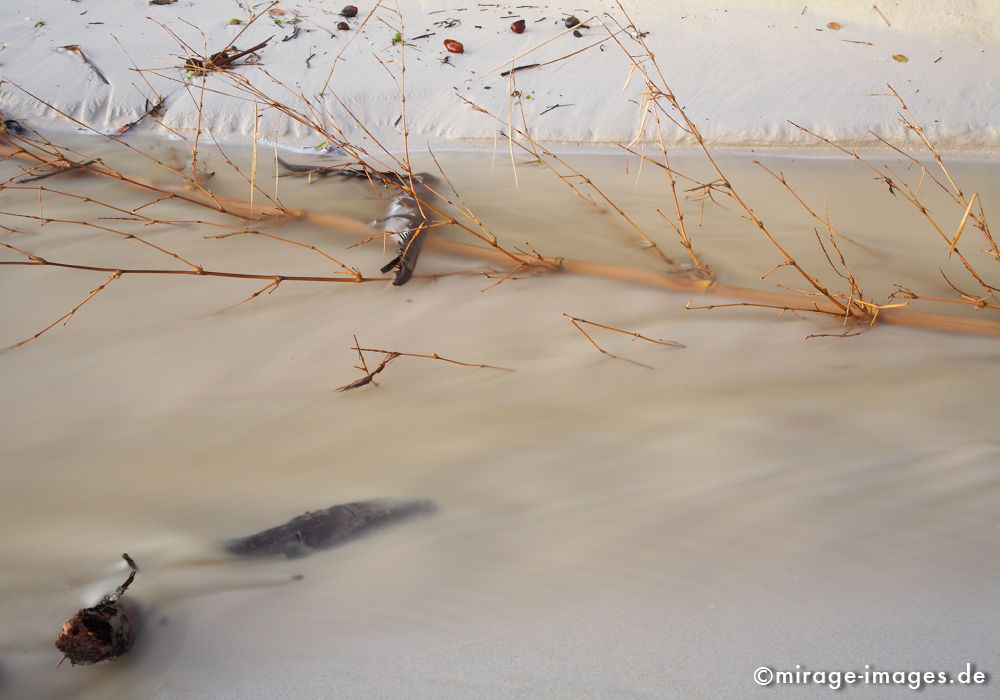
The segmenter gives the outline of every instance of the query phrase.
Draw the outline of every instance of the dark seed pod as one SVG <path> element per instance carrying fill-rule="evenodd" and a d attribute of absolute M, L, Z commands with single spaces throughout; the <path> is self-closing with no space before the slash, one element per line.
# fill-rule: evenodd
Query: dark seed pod
<path fill-rule="evenodd" d="M 518 20 L 511 24 L 511 31 L 517 34 L 521 34 L 525 31 L 526 25 L 525 20 L 521 19 L 523 20 Z"/>
<path fill-rule="evenodd" d="M 579 38 L 583 36 L 581 32 L 578 30 L 574 30 L 573 33 L 574 36 L 578 38 Z"/>
<path fill-rule="evenodd" d="M 450 39 L 446 39 L 443 43 L 448 52 L 453 53 L 464 53 L 464 45 L 460 42 Z"/>
<path fill-rule="evenodd" d="M 350 18 L 357 16 L 358 12 L 358 8 L 353 5 L 347 5 L 341 10 L 341 15 L 345 17 Z"/>
<path fill-rule="evenodd" d="M 344 31 L 348 31 L 350 30 L 350 26 L 345 22 L 339 22 L 336 28 L 339 30 Z"/>
<path fill-rule="evenodd" d="M 574 16 L 570 14 L 564 21 L 565 26 L 568 28 L 572 28 L 577 26 L 581 24 L 580 20 Z"/>
<path fill-rule="evenodd" d="M 133 569 L 127 580 L 95 606 L 79 610 L 73 618 L 64 622 L 55 645 L 73 665 L 88 665 L 107 662 L 129 651 L 134 641 L 136 612 L 130 603 L 120 600 L 135 577 L 137 570 L 128 555 L 122 555 Z"/>

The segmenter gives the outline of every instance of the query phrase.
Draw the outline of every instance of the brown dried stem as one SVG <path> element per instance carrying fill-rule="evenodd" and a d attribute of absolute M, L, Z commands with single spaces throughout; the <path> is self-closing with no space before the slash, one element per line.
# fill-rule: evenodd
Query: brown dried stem
<path fill-rule="evenodd" d="M 620 216 L 643 240 L 649 248 L 653 249 L 668 266 L 675 268 L 676 264 L 635 222 L 588 177 L 536 141 L 525 129 L 518 128 L 463 96 L 458 97 L 474 110 L 489 116 L 499 123 L 508 127 L 511 133 L 505 134 L 512 143 L 534 157 L 547 169 L 554 174 L 578 196 L 590 204 L 596 206 L 594 200 L 584 194 L 571 180 L 576 179 L 588 187 Z M 561 173 L 552 162 L 569 171 L 569 175 Z M 515 139 L 514 134 L 520 137 Z"/>
<path fill-rule="evenodd" d="M 114 270 L 102 284 L 90 291 L 86 297 L 69 311 L 33 335 L 18 342 L 4 349 L 5 352 L 22 346 L 36 339 L 55 326 L 61 323 L 65 326 L 80 308 L 82 307 L 104 289 L 114 280 L 118 278 L 122 275 L 122 271 Z M 12 248 L 14 246 L 5 246 Z"/>
<path fill-rule="evenodd" d="M 370 348 L 361 348 L 356 346 L 353 348 L 360 352 L 370 352 L 381 353 L 385 355 L 394 354 L 400 356 L 404 356 L 437 360 L 452 364 L 469 367 L 487 369 L 492 369 L 507 372 L 511 372 L 515 369 L 485 364 L 471 363 L 463 362 L 443 357 L 436 353 L 428 354 L 420 354 Z"/>
<path fill-rule="evenodd" d="M 663 345 L 675 348 L 684 348 L 685 346 L 675 341 L 668 341 L 653 339 L 634 332 L 624 330 L 590 321 L 564 313 L 562 314 L 569 319 L 573 326 L 577 328 L 598 351 L 611 358 L 617 359 L 650 369 L 654 369 L 653 367 L 630 359 L 621 357 L 609 352 L 598 344 L 593 338 L 580 324 L 586 324 L 626 335 L 631 336 L 633 340 L 640 339 L 651 343 Z"/>
<path fill-rule="evenodd" d="M 365 376 L 355 381 L 337 388 L 336 391 L 341 392 L 354 389 L 371 384 L 375 384 L 374 377 L 384 370 L 394 360 L 402 356 L 439 360 L 447 363 L 476 368 L 492 369 L 509 372 L 514 371 L 513 369 L 484 364 L 468 363 L 442 357 L 436 353 L 430 354 L 420 354 L 370 348 L 362 348 L 355 334 L 354 339 L 356 343 L 352 347 L 359 355 L 361 366 L 356 368 L 364 372 Z M 366 352 L 379 353 L 383 355 L 382 360 L 373 369 L 369 370 L 363 354 Z"/>
<path fill-rule="evenodd" d="M 789 122 L 793 126 L 849 156 L 862 164 L 871 171 L 882 181 L 887 185 L 892 193 L 898 193 L 920 213 L 959 259 L 969 273 L 984 289 L 987 295 L 992 295 L 996 288 L 988 284 L 956 246 L 951 248 L 952 237 L 948 236 L 932 216 L 926 206 L 922 204 L 915 192 L 905 181 L 894 175 L 888 167 L 885 172 L 873 165 L 855 151 L 850 150 L 793 122 Z M 963 203 L 967 204 L 962 196 Z"/>
<path fill-rule="evenodd" d="M 767 240 L 783 257 L 786 263 L 797 271 L 814 289 L 825 297 L 845 314 L 851 313 L 817 278 L 806 271 L 772 235 L 750 205 L 740 196 L 718 164 L 696 125 L 688 116 L 674 95 L 656 61 L 654 54 L 645 41 L 644 36 L 626 12 L 620 1 L 615 1 L 628 24 L 625 28 L 615 18 L 610 19 L 620 28 L 629 30 L 628 37 L 640 47 L 640 56 L 633 55 L 615 36 L 616 42 L 624 53 L 633 61 L 633 66 L 645 77 L 648 99 L 677 125 L 691 136 L 728 193 Z M 668 108 L 661 104 L 661 100 L 673 109 L 673 114 L 668 113 Z"/>

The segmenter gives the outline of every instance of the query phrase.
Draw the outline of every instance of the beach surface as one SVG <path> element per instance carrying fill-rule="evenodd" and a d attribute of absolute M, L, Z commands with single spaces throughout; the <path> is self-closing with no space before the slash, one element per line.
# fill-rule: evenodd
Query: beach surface
<path fill-rule="evenodd" d="M 413 148 L 489 148 L 502 126 L 468 105 L 473 102 L 506 120 L 522 113 L 537 140 L 591 146 L 632 141 L 640 132 L 639 107 L 645 87 L 614 33 L 630 20 L 643 32 L 672 90 L 711 144 L 729 146 L 816 145 L 817 141 L 788 122 L 852 144 L 876 142 L 869 130 L 896 143 L 914 136 L 895 121 L 897 105 L 878 94 L 890 84 L 906 98 L 939 148 L 995 151 L 1000 143 L 1000 95 L 996 74 L 996 48 L 1000 39 L 1000 5 L 972 0 L 889 0 L 873 5 L 849 1 L 750 0 L 625 1 L 623 14 L 613 3 L 469 3 L 411 0 L 376 5 L 361 3 L 356 17 L 344 18 L 339 4 L 316 0 L 283 0 L 248 29 L 245 3 L 184 1 L 152 6 L 135 0 L 80 1 L 45 0 L 28 7 L 6 2 L 0 10 L 2 34 L 0 104 L 7 115 L 37 124 L 113 131 L 139 118 L 151 103 L 164 97 L 163 124 L 189 134 L 201 125 L 222 141 L 245 141 L 255 133 L 293 148 L 307 148 L 323 141 L 301 124 L 264 107 L 258 119 L 253 104 L 234 95 L 230 80 L 216 75 L 186 82 L 182 68 L 186 57 L 210 55 L 234 42 L 242 50 L 269 39 L 256 67 L 235 70 L 273 98 L 296 103 L 295 94 L 306 97 L 329 115 L 353 144 L 377 140 L 391 150 L 401 150 L 404 119 L 394 74 L 405 63 L 406 125 Z M 668 121 L 662 129 L 666 143 L 691 143 L 690 137 Z M 569 15 L 587 25 L 575 35 L 564 23 Z M 465 53 L 447 53 L 444 40 L 461 41 Z M 523 18 L 526 31 L 515 35 L 509 25 Z M 503 76 L 504 71 L 533 63 L 540 66 Z"/>

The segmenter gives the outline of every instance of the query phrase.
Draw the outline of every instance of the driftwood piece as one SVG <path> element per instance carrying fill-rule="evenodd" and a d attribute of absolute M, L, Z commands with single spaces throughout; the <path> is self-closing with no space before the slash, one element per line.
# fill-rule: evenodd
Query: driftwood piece
<path fill-rule="evenodd" d="M 135 607 L 121 598 L 133 581 L 138 570 L 131 558 L 125 553 L 124 558 L 132 570 L 126 581 L 93 607 L 81 609 L 73 618 L 64 622 L 55 645 L 64 655 L 60 662 L 68 658 L 72 665 L 90 665 L 110 661 L 129 651 L 134 641 L 138 617 Z"/>
<path fill-rule="evenodd" d="M 336 165 L 338 166 L 314 166 L 289 163 L 278 157 L 277 161 L 283 168 L 292 173 L 299 175 L 322 178 L 330 176 L 337 176 L 346 178 L 365 179 L 371 180 L 380 178 L 385 181 L 402 180 L 398 174 L 388 171 L 378 171 L 362 167 Z"/>
<path fill-rule="evenodd" d="M 417 501 L 375 501 L 357 502 L 333 506 L 323 510 L 308 512 L 283 524 L 246 537 L 230 540 L 224 543 L 224 548 L 231 553 L 243 556 L 266 556 L 282 554 L 289 558 L 300 558 L 321 550 L 329 549 L 366 534 L 379 527 L 421 515 L 431 514 L 436 511 L 436 505 L 430 501 L 421 500 Z"/>
<path fill-rule="evenodd" d="M 430 211 L 426 206 L 434 202 L 435 196 L 430 188 L 438 181 L 430 173 L 422 173 L 412 176 L 412 194 L 404 192 L 395 196 L 389 206 L 385 217 L 372 223 L 381 227 L 385 233 L 397 246 L 398 255 L 380 269 L 383 274 L 395 269 L 394 286 L 400 286 L 409 281 L 412 276 L 420 251 L 427 236 Z"/>
<path fill-rule="evenodd" d="M 197 75 L 203 75 L 209 72 L 225 70 L 235 67 L 235 61 L 243 57 L 265 48 L 273 36 L 249 49 L 238 50 L 233 46 L 228 47 L 221 51 L 212 54 L 207 60 L 200 57 L 188 57 L 185 62 L 185 69 Z"/>

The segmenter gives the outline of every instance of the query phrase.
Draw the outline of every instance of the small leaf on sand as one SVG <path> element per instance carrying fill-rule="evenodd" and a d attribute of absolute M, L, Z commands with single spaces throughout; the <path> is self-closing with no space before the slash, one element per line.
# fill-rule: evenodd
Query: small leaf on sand
<path fill-rule="evenodd" d="M 843 26 L 837 22 L 833 21 L 831 21 L 826 25 L 828 29 L 835 30 L 840 30 Z"/>
<path fill-rule="evenodd" d="M 896 54 L 892 56 L 893 60 L 902 63 L 908 62 L 909 59 L 904 55 L 902 54 Z"/>

